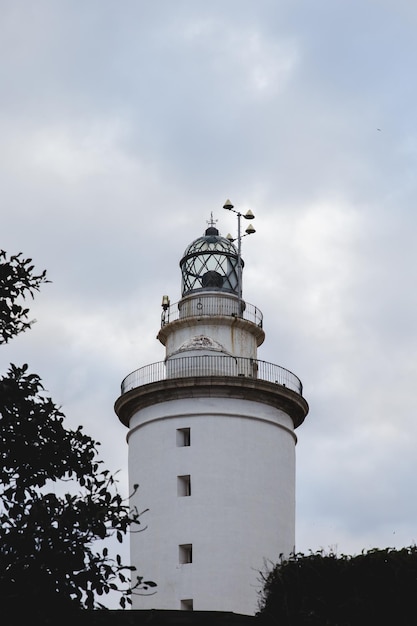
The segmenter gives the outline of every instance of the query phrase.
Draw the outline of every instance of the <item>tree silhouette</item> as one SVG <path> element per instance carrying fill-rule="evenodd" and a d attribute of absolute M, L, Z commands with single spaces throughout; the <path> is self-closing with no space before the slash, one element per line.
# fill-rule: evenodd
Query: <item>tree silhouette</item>
<path fill-rule="evenodd" d="M 22 259 L 22 252 L 9 258 L 4 250 L 0 250 L 0 344 L 8 342 L 11 338 L 24 331 L 30 328 L 33 322 L 28 320 L 29 309 L 23 307 L 21 301 L 28 296 L 34 297 L 35 292 L 38 291 L 42 283 L 48 282 L 46 278 L 46 270 L 38 275 L 33 273 L 34 267 L 32 264 L 32 259 Z"/>
<path fill-rule="evenodd" d="M 326 554 L 321 551 L 307 555 L 295 554 L 279 563 L 265 576 L 259 616 L 262 623 L 285 626 L 370 626 L 376 624 L 394 624 L 398 626 L 410 626 L 417 623 L 417 608 L 415 599 L 417 588 L 417 546 L 410 546 L 398 550 L 390 548 L 370 550 L 355 556 L 337 555 L 332 552 Z"/>
<path fill-rule="evenodd" d="M 113 535 L 121 543 L 130 529 L 141 531 L 139 511 L 132 511 L 118 492 L 115 478 L 98 459 L 98 443 L 84 433 L 81 426 L 74 430 L 65 428 L 63 413 L 44 392 L 40 377 L 29 372 L 27 364 L 20 367 L 11 364 L 9 370 L 0 380 L 0 595 L 2 611 L 27 606 L 32 612 L 72 608 L 97 608 L 103 606 L 98 597 L 113 591 L 120 591 L 120 605 L 124 608 L 132 592 L 130 576 L 134 568 L 123 564 L 120 555 L 110 556 L 105 540 Z M 29 328 L 28 311 L 20 302 L 28 295 L 32 296 L 46 280 L 46 272 L 34 275 L 30 259 L 22 259 L 20 254 L 9 258 L 0 251 L 0 344 Z M 132 588 L 140 593 L 147 592 L 156 584 L 138 577 Z"/>

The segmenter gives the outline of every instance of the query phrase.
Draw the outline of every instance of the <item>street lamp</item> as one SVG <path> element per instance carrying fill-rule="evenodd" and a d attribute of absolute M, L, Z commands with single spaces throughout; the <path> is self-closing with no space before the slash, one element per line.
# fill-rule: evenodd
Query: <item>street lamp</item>
<path fill-rule="evenodd" d="M 241 235 L 241 220 L 242 216 L 244 219 L 251 220 L 255 217 L 251 210 L 248 210 L 245 215 L 235 210 L 234 207 L 228 198 L 223 206 L 224 209 L 234 212 L 238 218 L 238 235 L 237 239 L 238 247 L 238 261 L 237 265 L 238 281 L 239 314 L 243 313 L 241 312 L 242 291 L 242 273 L 241 250 L 241 240 L 244 236 L 252 234 L 256 232 L 251 223 L 245 230 L 245 234 Z M 226 238 L 233 243 L 236 240 L 229 233 Z"/>

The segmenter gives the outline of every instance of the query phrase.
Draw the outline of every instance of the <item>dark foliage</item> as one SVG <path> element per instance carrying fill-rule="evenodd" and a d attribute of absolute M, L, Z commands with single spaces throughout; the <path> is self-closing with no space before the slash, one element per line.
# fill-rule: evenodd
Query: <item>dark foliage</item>
<path fill-rule="evenodd" d="M 27 365 L 20 367 L 11 365 L 7 374 L 0 379 L 0 598 L 3 612 L 30 606 L 33 613 L 66 609 L 95 608 L 102 605 L 96 598 L 113 591 L 120 591 L 120 603 L 123 608 L 130 599 L 130 572 L 134 569 L 123 564 L 119 555 L 112 559 L 105 544 L 98 552 L 95 548 L 99 541 L 114 536 L 121 543 L 129 530 L 141 530 L 139 516 L 119 495 L 114 478 L 97 459 L 97 442 L 83 433 L 82 427 L 72 430 L 65 428 L 63 414 L 45 394 L 39 376 L 29 373 Z M 17 297 L 38 288 L 46 275 L 33 276 L 29 261 L 20 261 L 18 255 L 0 265 L 0 274 L 6 287 L 6 302 L 0 309 L 1 331 L 4 342 L 30 325 L 22 320 L 27 314 L 27 310 L 10 303 Z M 136 592 L 145 592 L 156 585 L 137 577 Z M 15 271 L 15 288 L 7 277 Z"/>
<path fill-rule="evenodd" d="M 37 275 L 33 273 L 34 267 L 32 264 L 32 259 L 23 259 L 21 253 L 8 258 L 5 251 L 0 250 L 0 344 L 6 343 L 13 337 L 29 328 L 33 322 L 28 320 L 29 309 L 24 307 L 19 301 L 28 296 L 34 297 L 34 293 L 39 290 L 41 283 L 48 282 L 46 279 L 46 270 Z"/>
<path fill-rule="evenodd" d="M 374 549 L 356 556 L 348 556 L 319 552 L 308 555 L 296 554 L 287 560 L 283 560 L 269 573 L 264 578 L 264 586 L 259 617 L 267 624 L 273 623 L 282 626 L 354 626 L 384 624 L 394 624 L 398 626 L 417 625 L 417 549 L 415 545 L 398 550 L 392 549 Z"/>

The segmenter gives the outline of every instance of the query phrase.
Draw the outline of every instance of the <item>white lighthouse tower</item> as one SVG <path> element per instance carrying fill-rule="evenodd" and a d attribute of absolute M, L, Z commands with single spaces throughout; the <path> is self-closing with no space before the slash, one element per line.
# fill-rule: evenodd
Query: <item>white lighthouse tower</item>
<path fill-rule="evenodd" d="M 163 298 L 162 324 L 157 337 L 166 349 L 165 361 L 143 366 L 125 377 L 115 408 L 118 417 L 129 429 L 129 485 L 139 484 L 136 506 L 148 509 L 142 520 L 147 530 L 131 535 L 131 559 L 138 572 L 157 583 L 157 593 L 150 596 L 133 596 L 133 608 L 230 611 L 245 614 L 256 613 L 259 587 L 259 574 L 266 561 L 277 562 L 281 554 L 289 554 L 295 547 L 295 428 L 302 423 L 308 411 L 300 380 L 285 368 L 258 359 L 257 350 L 264 340 L 262 311 L 242 299 L 241 218 L 252 218 L 253 214 L 241 215 L 228 200 L 224 208 L 234 211 L 238 218 L 237 247 L 231 237 L 221 237 L 212 219 L 205 233 L 187 247 L 180 262 L 182 277 L 182 299 L 172 306 L 167 296 Z"/>

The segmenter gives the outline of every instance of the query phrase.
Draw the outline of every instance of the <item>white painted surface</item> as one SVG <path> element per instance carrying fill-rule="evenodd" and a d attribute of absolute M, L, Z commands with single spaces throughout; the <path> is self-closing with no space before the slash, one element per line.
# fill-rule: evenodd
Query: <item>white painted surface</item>
<path fill-rule="evenodd" d="M 131 485 L 139 483 L 137 503 L 139 509 L 150 508 L 143 518 L 143 523 L 148 525 L 146 531 L 131 535 L 132 562 L 141 574 L 158 582 L 158 593 L 150 597 L 137 596 L 133 598 L 134 608 L 180 609 L 181 599 L 194 599 L 194 610 L 217 610 L 251 614 L 256 611 L 259 586 L 259 572 L 264 566 L 264 559 L 276 562 L 281 552 L 287 554 L 294 548 L 295 530 L 295 438 L 292 421 L 285 413 L 268 405 L 256 402 L 226 398 L 192 398 L 160 403 L 144 409 L 132 417 L 129 438 L 129 473 Z M 191 478 L 191 497 L 177 496 L 177 476 L 189 474 Z M 179 544 L 193 544 L 193 563 L 180 565 L 179 560 Z M 177 428 L 191 428 L 191 446 L 177 447 Z"/>
<path fill-rule="evenodd" d="M 233 325 L 233 318 L 226 318 L 227 324 L 219 324 L 219 321 L 211 318 L 192 319 L 183 320 L 184 325 L 176 326 L 173 325 L 172 329 L 167 338 L 166 345 L 166 354 L 168 358 L 179 351 L 183 345 L 187 343 L 192 337 L 200 336 L 204 336 L 221 345 L 224 349 L 225 353 L 247 358 L 256 358 L 257 352 L 256 336 L 246 328 L 242 328 L 237 324 Z"/>

